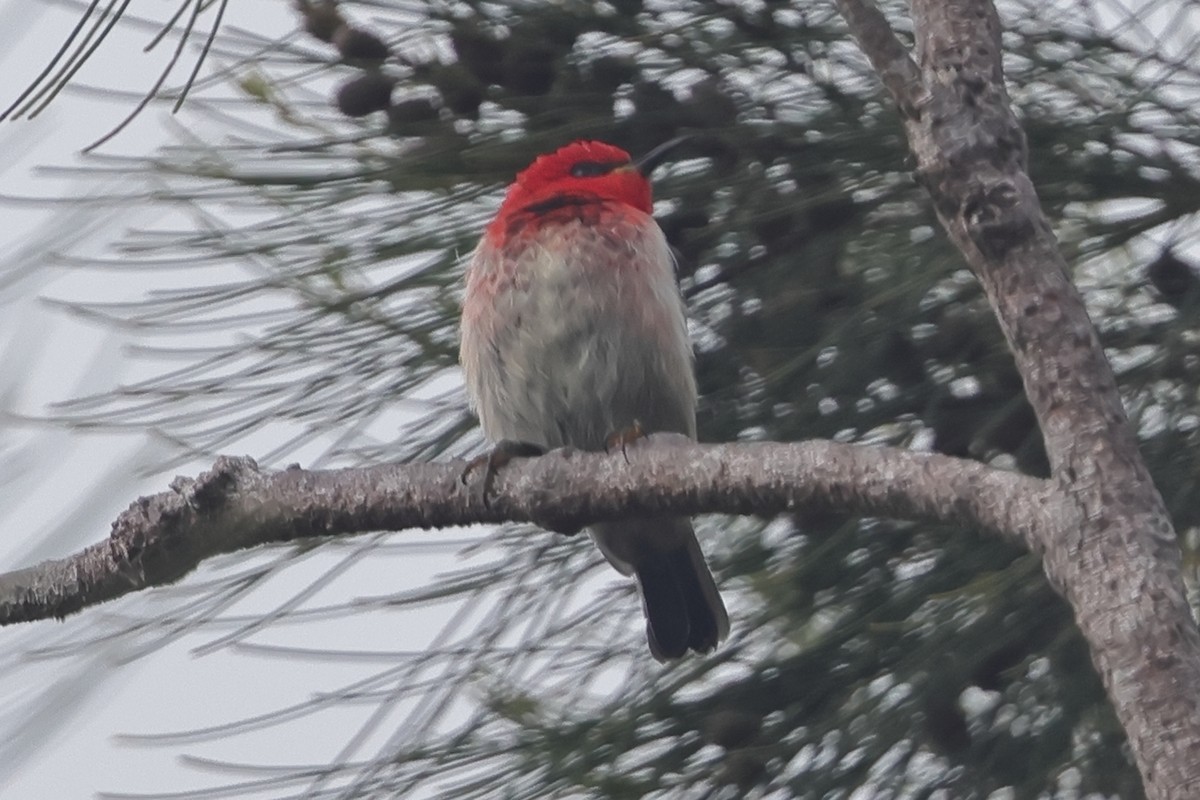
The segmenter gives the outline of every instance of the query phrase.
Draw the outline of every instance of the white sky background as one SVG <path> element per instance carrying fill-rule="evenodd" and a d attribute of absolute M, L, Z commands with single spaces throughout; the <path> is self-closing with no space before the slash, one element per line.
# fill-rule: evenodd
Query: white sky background
<path fill-rule="evenodd" d="M 130 745 L 114 737 L 175 731 L 231 722 L 307 700 L 317 691 L 332 691 L 369 671 L 361 665 L 254 658 L 230 649 L 196 651 L 230 629 L 185 634 L 165 647 L 156 643 L 171 633 L 160 625 L 106 642 L 102 637 L 178 604 L 180 595 L 150 591 L 76 615 L 63 623 L 43 622 L 0 631 L 0 798 L 83 798 L 98 793 L 174 792 L 229 782 L 229 775 L 212 776 L 180 765 L 180 752 L 245 762 L 301 765 L 333 761 L 344 741 L 373 709 L 369 704 L 287 724 L 285 736 L 278 728 L 203 744 Z M 74 272 L 46 265 L 41 254 L 82 242 L 74 252 L 98 254 L 127 227 L 151 225 L 143 210 L 137 219 L 101 207 L 85 212 L 44 205 L 1 202 L 0 207 L 0 263 L 23 266 L 24 278 L 0 290 L 0 571 L 68 554 L 105 537 L 110 522 L 138 495 L 165 490 L 173 473 L 194 475 L 208 464 L 194 463 L 146 479 L 137 476 L 167 450 L 142 435 L 84 435 L 21 422 L 20 417 L 43 413 L 49 403 L 112 387 L 139 367 L 123 358 L 123 349 L 137 341 L 137 331 L 118 332 L 81 321 L 38 298 L 138 299 L 150 288 L 143 273 Z M 11 197 L 71 197 L 113 187 L 39 170 L 42 165 L 81 164 L 77 152 L 104 133 L 134 106 L 136 96 L 113 100 L 68 90 L 36 120 L 0 124 L 0 194 Z M 28 0 L 0 0 L 0 72 L 6 79 L 0 106 L 6 106 L 46 63 L 78 18 L 79 9 Z M 151 54 L 142 53 L 150 33 L 121 24 L 76 80 L 84 84 L 140 93 L 151 84 L 175 43 L 167 41 Z M 437 627 L 413 628 L 410 618 L 394 641 L 378 641 L 382 624 L 373 613 L 327 623 L 271 627 L 271 643 L 385 650 L 422 647 Z M 356 548 L 369 546 L 369 537 L 322 549 L 228 611 L 258 614 L 289 598 Z M 313 603 L 397 591 L 398 560 L 372 556 L 313 598 Z M 297 19 L 286 0 L 229 3 L 226 23 L 273 37 L 296 28 Z M 158 105 L 104 150 L 145 156 L 171 139 Z M 283 548 L 216 559 L 185 580 L 194 586 L 213 574 L 267 562 L 291 552 Z M 155 277 L 155 286 L 187 284 L 186 270 Z M 177 3 L 134 4 L 135 12 L 167 14 Z M 414 570 L 408 559 L 401 562 L 406 584 L 432 569 Z M 43 656 L 38 651 L 62 644 L 70 649 L 64 656 Z M 177 84 L 192 64 L 185 56 L 172 84 Z"/>
<path fill-rule="evenodd" d="M 212 559 L 172 588 L 140 592 L 72 616 L 62 623 L 47 621 L 0 630 L 0 800 L 174 793 L 235 783 L 228 771 L 209 772 L 188 757 L 294 769 L 370 758 L 396 737 L 422 737 L 406 719 L 414 701 L 391 702 L 398 679 L 371 685 L 376 694 L 356 703 L 344 701 L 354 683 L 407 663 L 402 654 L 426 650 L 453 614 L 445 604 L 399 611 L 387 600 L 397 593 L 423 588 L 437 572 L 490 563 L 496 552 L 483 550 L 470 560 L 421 548 L 422 543 L 478 538 L 487 532 L 476 530 L 393 533 L 381 551 L 374 536 L 348 537 L 300 556 L 284 545 Z M 129 92 L 128 96 L 102 98 L 84 90 L 67 91 L 36 120 L 0 124 L 0 532 L 0 572 L 71 554 L 104 538 L 113 519 L 137 496 L 164 491 L 174 474 L 197 475 L 211 460 L 177 466 L 164 473 L 139 478 L 168 448 L 144 435 L 84 435 L 26 422 L 59 401 L 99 391 L 154 373 L 156 365 L 127 355 L 146 334 L 89 324 L 43 299 L 138 300 L 155 289 L 190 286 L 198 274 L 188 270 L 122 272 L 67 269 L 51 253 L 112 257 L 123 230 L 183 225 L 165 209 L 157 220 L 141 205 L 132 214 L 100 204 L 83 208 L 12 201 L 16 198 L 78 197 L 145 190 L 137 175 L 119 184 L 39 169 L 43 165 L 89 165 L 77 153 L 119 121 L 156 77 L 174 42 L 148 55 L 141 52 L 152 32 L 139 26 L 120 25 L 77 79 L 80 84 Z M 0 0 L 0 67 L 12 94 L 0 95 L 0 109 L 33 79 L 78 19 L 79 6 L 53 6 L 49 0 Z M 173 140 L 172 125 L 202 133 L 205 123 L 194 103 L 168 124 L 162 104 L 152 108 L 101 152 L 145 156 Z M 150 744 L 133 739 L 226 724 L 312 702 L 318 695 L 338 698 L 330 709 L 274 726 L 206 741 L 169 740 Z M 233 645 L 221 643 L 241 625 L 227 619 L 258 620 L 346 563 L 336 580 L 302 601 L 301 608 L 354 602 L 352 612 L 325 619 L 277 620 Z M 297 28 L 290 0 L 230 3 L 225 24 L 274 38 Z M 277 562 L 288 565 L 228 607 L 185 612 L 189 599 L 205 600 L 204 584 Z M 596 583 L 626 591 L 612 620 L 617 636 L 641 639 L 640 613 L 630 583 L 609 569 Z M 246 437 L 224 453 L 260 455 L 273 449 L 283 434 L 266 430 Z M 253 645 L 348 651 L 345 658 L 265 657 Z M 453 646 L 486 617 L 487 605 L 472 612 L 444 645 Z M 437 664 L 413 677 L 456 696 Z M 309 467 L 326 443 L 319 442 L 285 457 Z M 294 796 L 313 785 L 309 778 L 260 796 Z M 572 613 L 592 598 L 588 585 L 557 612 Z M 176 3 L 132 4 L 136 11 L 170 14 Z M 196 624 L 197 613 L 220 616 L 223 622 Z M 263 772 L 246 772 L 245 781 L 272 780 Z M 573 698 L 591 690 L 583 683 L 566 692 Z M 208 139 L 220 141 L 226 130 L 217 125 Z M 191 66 L 186 56 L 178 73 L 175 86 Z M 461 719 L 462 705 L 451 705 L 453 719 Z M 403 420 L 381 420 L 398 432 Z M 357 749 L 342 750 L 357 735 Z M 458 659 L 464 672 L 475 662 Z"/>

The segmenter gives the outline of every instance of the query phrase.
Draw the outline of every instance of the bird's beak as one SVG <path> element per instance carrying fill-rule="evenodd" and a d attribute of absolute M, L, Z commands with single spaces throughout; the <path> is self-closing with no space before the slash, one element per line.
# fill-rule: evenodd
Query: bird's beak
<path fill-rule="evenodd" d="M 666 160 L 669 155 L 680 146 L 693 141 L 696 137 L 692 135 L 683 135 L 674 138 L 654 148 L 639 159 L 633 165 L 644 177 L 649 178 L 654 169 Z"/>

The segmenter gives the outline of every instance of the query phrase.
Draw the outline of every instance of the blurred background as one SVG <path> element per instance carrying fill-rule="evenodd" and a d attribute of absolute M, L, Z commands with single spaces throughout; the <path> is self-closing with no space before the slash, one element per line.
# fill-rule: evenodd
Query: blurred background
<path fill-rule="evenodd" d="M 131 500 L 206 468 L 217 454 L 253 455 L 262 465 L 320 467 L 467 456 L 483 447 L 456 368 L 461 267 L 510 179 L 536 155 L 576 138 L 603 138 L 638 154 L 682 132 L 700 135 L 656 181 L 656 214 L 676 252 L 697 355 L 702 441 L 832 439 L 931 450 L 1043 476 L 1047 468 L 1035 422 L 990 310 L 912 178 L 900 123 L 830 2 L 294 2 L 141 4 L 6 0 L 0 46 L 8 121 L 0 133 L 0 570 L 66 555 L 101 538 Z M 401 532 L 282 545 L 215 558 L 183 580 L 52 622 L 0 630 L 0 797 L 452 797 L 1141 798 L 1137 776 L 1067 606 L 1049 589 L 1036 558 L 974 532 L 833 514 L 698 519 L 699 533 L 732 612 L 733 636 L 714 656 L 661 667 L 646 655 L 636 592 L 587 543 L 520 526 Z M 1179 529 L 1190 579 L 1195 573 L 1200 281 L 1196 2 L 1002 1 L 1009 89 L 1029 138 L 1031 174 L 1113 362 L 1147 459 Z M 911 30 L 901 3 L 885 4 L 899 33 Z"/>

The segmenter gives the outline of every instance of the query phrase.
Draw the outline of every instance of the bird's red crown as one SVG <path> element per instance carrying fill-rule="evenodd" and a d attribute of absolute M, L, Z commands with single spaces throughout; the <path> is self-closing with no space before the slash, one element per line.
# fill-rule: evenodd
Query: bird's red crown
<path fill-rule="evenodd" d="M 604 142 L 583 140 L 571 143 L 552 153 L 540 156 L 528 167 L 517 175 L 505 198 L 500 214 L 513 213 L 562 197 L 577 197 L 620 202 L 649 214 L 652 209 L 651 187 L 648 180 L 637 168 L 626 151 Z"/>

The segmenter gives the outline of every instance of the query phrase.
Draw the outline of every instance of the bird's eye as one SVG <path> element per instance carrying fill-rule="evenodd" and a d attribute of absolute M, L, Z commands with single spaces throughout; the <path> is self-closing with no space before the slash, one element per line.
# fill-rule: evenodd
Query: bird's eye
<path fill-rule="evenodd" d="M 569 171 L 570 175 L 574 177 L 584 178 L 589 177 L 596 177 L 608 174 L 616 168 L 623 165 L 624 162 L 609 162 L 587 161 L 580 161 L 572 165 Z"/>

